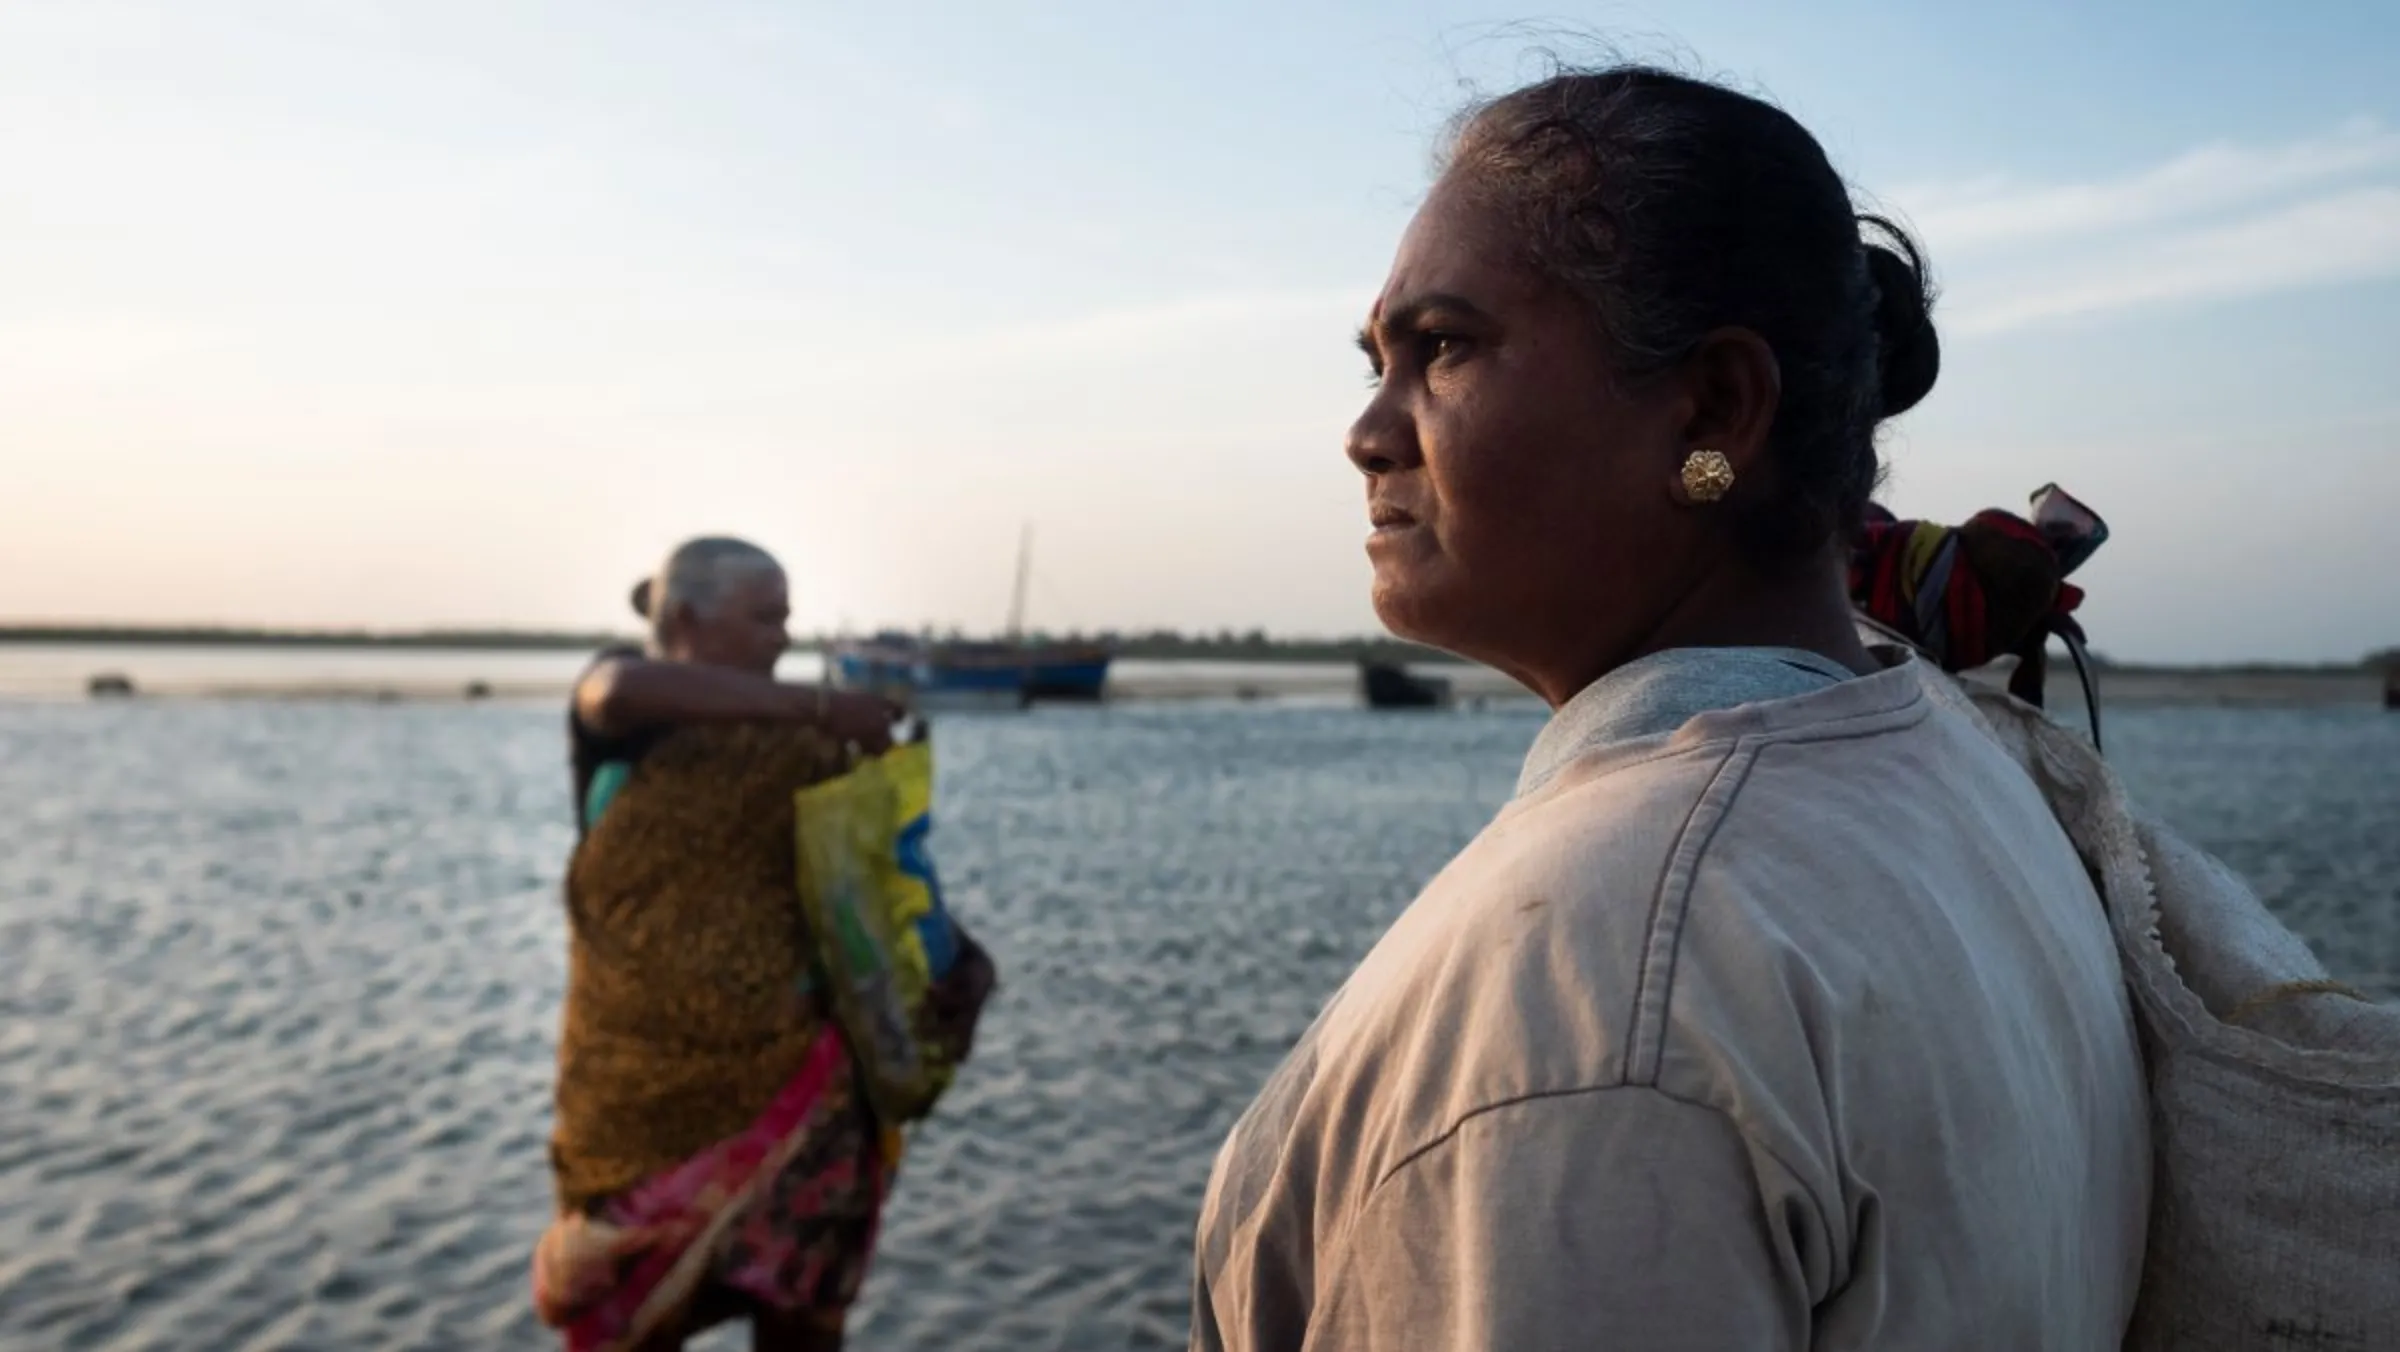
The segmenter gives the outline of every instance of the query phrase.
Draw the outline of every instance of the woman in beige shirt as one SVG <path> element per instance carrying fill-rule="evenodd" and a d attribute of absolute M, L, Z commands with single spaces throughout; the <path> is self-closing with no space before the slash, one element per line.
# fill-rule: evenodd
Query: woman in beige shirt
<path fill-rule="evenodd" d="M 1965 717 L 1932 700 L 1913 658 L 1862 644 L 1844 590 L 1844 545 L 1877 480 L 1876 429 L 1929 393 L 1939 364 L 1921 257 L 1897 228 L 1860 216 L 1814 138 L 1780 110 L 1724 88 L 1644 68 L 1565 73 L 1484 105 L 1466 118 L 1360 335 L 1378 383 L 1347 444 L 1366 481 L 1376 607 L 1392 630 L 1506 670 L 1555 706 L 1512 802 L 1399 919 L 1324 1011 L 1236 1128 L 1220 1156 L 1198 1233 L 1193 1346 L 1206 1349 L 2114 1348 L 2140 1275 L 2149 1163 L 2140 1061 L 2109 935 L 2084 868 L 2032 785 Z"/>

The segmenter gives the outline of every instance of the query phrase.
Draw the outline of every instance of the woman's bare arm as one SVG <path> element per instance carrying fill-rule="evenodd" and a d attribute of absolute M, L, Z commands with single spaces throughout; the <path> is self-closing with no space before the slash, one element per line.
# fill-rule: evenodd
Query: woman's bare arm
<path fill-rule="evenodd" d="M 692 722 L 787 721 L 806 723 L 873 752 L 886 749 L 898 710 L 890 701 L 870 695 L 788 684 L 744 671 L 628 656 L 603 659 L 579 683 L 575 693 L 576 713 L 585 726 L 602 735 L 621 736 L 649 727 Z"/>

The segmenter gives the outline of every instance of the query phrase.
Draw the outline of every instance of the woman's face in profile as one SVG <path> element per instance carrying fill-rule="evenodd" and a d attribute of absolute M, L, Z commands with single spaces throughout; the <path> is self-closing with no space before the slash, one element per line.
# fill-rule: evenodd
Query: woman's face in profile
<path fill-rule="evenodd" d="M 679 641 L 670 655 L 684 661 L 772 675 L 788 644 L 789 603 L 787 582 L 779 573 L 753 573 L 736 580 L 706 613 L 686 609 L 679 618 Z"/>
<path fill-rule="evenodd" d="M 1670 380 L 1648 390 L 1620 390 L 1599 324 L 1580 301 L 1524 268 L 1507 220 L 1454 174 L 1440 181 L 1408 229 L 1360 340 L 1376 376 L 1374 395 L 1346 439 L 1348 456 L 1366 476 L 1377 615 L 1396 633 L 1497 666 L 1557 700 L 1540 676 L 1620 650 L 1657 622 L 1670 600 L 1661 584 L 1698 543 L 1669 496 L 1683 457 L 1690 406 Z"/>

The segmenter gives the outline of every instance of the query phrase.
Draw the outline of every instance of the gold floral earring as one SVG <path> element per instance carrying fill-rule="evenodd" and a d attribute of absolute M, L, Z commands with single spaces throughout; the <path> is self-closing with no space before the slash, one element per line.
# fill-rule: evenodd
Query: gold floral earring
<path fill-rule="evenodd" d="M 1685 490 L 1695 503 L 1709 504 L 1721 501 L 1735 484 L 1735 475 L 1727 457 L 1715 450 L 1699 450 L 1691 453 L 1682 466 L 1681 481 Z"/>

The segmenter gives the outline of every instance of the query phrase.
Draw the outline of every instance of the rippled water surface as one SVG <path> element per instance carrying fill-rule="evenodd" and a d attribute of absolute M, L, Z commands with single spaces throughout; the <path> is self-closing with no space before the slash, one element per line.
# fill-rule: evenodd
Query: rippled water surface
<path fill-rule="evenodd" d="M 0 705 L 0 1339 L 7 1348 L 542 1347 L 524 1298 L 525 1253 L 549 1206 L 542 1143 L 564 948 L 554 887 L 569 843 L 559 715 L 527 706 L 196 704 Z M 1007 989 L 987 1017 L 977 1061 L 913 1151 L 856 1328 L 860 1348 L 1150 1348 L 1182 1344 L 1189 1233 L 1214 1145 L 1288 1042 L 1416 888 L 1503 800 L 1538 720 L 1521 713 L 1388 718 L 1347 710 L 1225 706 L 1052 712 L 943 725 L 940 856 L 957 908 L 999 956 Z M 2343 976 L 2400 995 L 2400 719 L 2371 711 L 2157 711 L 2118 714 L 2111 753 L 2143 797 L 2251 877 Z"/>

